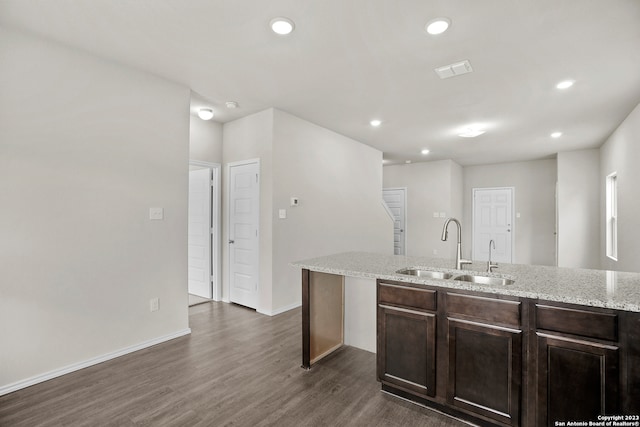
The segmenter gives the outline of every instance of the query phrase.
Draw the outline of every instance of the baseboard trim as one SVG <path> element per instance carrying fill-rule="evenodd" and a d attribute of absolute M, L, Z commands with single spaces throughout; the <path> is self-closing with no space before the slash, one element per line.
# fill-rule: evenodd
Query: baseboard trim
<path fill-rule="evenodd" d="M 297 302 L 290 305 L 271 311 L 269 311 L 257 310 L 258 313 L 263 314 L 270 316 L 274 316 L 299 307 L 302 305 L 301 302 Z"/>
<path fill-rule="evenodd" d="M 36 384 L 88 367 L 137 351 L 177 338 L 190 334 L 192 329 L 187 328 L 186 329 L 167 335 L 150 340 L 131 346 L 87 360 L 80 362 L 36 376 L 0 387 L 0 396 L 5 395 Z"/>

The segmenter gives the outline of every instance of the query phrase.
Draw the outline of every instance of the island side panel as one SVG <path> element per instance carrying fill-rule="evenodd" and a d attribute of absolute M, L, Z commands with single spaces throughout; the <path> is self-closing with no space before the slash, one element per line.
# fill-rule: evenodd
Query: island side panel
<path fill-rule="evenodd" d="M 344 280 L 343 276 L 310 271 L 308 283 L 309 329 L 309 364 L 311 365 L 340 347 L 344 342 Z"/>
<path fill-rule="evenodd" d="M 376 279 L 345 276 L 344 281 L 345 285 L 344 289 L 345 295 L 344 304 L 345 308 L 344 313 L 344 344 L 374 353 L 376 352 L 376 311 L 377 306 L 376 297 Z"/>
<path fill-rule="evenodd" d="M 310 368 L 310 303 L 309 299 L 310 277 L 310 271 L 307 269 L 302 269 L 302 368 L 306 369 Z"/>

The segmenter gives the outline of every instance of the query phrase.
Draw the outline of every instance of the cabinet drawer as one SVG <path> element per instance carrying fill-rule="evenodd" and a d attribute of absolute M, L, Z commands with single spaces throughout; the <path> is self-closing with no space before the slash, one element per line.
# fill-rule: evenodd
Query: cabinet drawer
<path fill-rule="evenodd" d="M 543 305 L 536 305 L 536 325 L 537 329 L 541 329 L 612 341 L 617 341 L 618 333 L 618 322 L 617 315 L 576 309 L 556 307 Z"/>
<path fill-rule="evenodd" d="M 516 327 L 521 327 L 520 317 L 521 303 L 517 301 L 504 300 L 475 296 L 464 295 L 452 293 L 447 293 L 447 311 L 449 315 L 454 316 L 458 315 L 463 317 L 486 322 L 492 324 Z"/>
<path fill-rule="evenodd" d="M 383 304 L 387 304 L 422 310 L 436 310 L 436 292 L 432 290 L 408 287 L 386 283 L 379 283 L 379 303 Z"/>

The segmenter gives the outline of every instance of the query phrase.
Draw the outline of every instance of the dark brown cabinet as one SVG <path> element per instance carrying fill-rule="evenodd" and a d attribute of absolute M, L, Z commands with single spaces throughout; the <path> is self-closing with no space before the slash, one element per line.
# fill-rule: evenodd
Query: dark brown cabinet
<path fill-rule="evenodd" d="M 435 292 L 406 286 L 384 283 L 378 285 L 378 314 L 377 363 L 378 379 L 399 389 L 417 396 L 426 397 L 435 395 L 436 328 L 435 301 Z"/>
<path fill-rule="evenodd" d="M 448 319 L 448 330 L 449 380 L 447 390 L 447 402 L 456 408 L 510 425 L 519 425 L 522 365 L 521 359 L 522 349 L 522 335 L 520 331 L 478 323 Z"/>
<path fill-rule="evenodd" d="M 382 325 L 380 329 L 380 347 L 378 353 L 380 361 L 378 365 L 378 375 L 379 379 L 403 389 L 408 392 L 422 396 L 435 396 L 435 363 L 436 345 L 435 326 L 436 318 L 434 314 L 424 313 L 383 306 L 379 308 Z"/>
<path fill-rule="evenodd" d="M 620 352 L 617 343 L 617 315 L 610 313 L 540 305 L 536 305 L 537 333 L 537 350 L 538 426 L 557 425 L 556 422 L 597 420 L 598 415 L 607 414 L 619 414 L 619 368 Z"/>
<path fill-rule="evenodd" d="M 522 371 L 522 355 L 521 302 L 452 293 L 446 293 L 448 373 L 447 401 L 449 405 L 465 412 L 508 425 L 520 426 Z"/>
<path fill-rule="evenodd" d="M 399 282 L 378 280 L 378 355 L 378 376 L 384 390 L 480 425 L 540 427 L 562 425 L 562 421 L 598 421 L 598 415 L 636 415 L 640 413 L 640 313 L 521 298 Z"/>
<path fill-rule="evenodd" d="M 520 425 L 523 339 L 521 329 L 521 301 L 508 300 L 456 293 L 408 283 L 379 281 L 377 316 L 378 327 L 377 356 L 377 373 L 384 389 L 408 398 L 417 397 L 419 401 L 455 415 L 468 414 L 477 422 L 494 423 L 505 425 Z"/>

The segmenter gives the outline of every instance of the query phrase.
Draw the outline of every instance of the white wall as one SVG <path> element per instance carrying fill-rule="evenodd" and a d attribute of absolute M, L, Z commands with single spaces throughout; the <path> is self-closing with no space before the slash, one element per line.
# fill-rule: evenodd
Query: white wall
<path fill-rule="evenodd" d="M 600 267 L 600 199 L 599 168 L 600 154 L 598 149 L 592 149 L 557 153 L 557 170 L 558 196 L 557 200 L 558 218 L 558 266 L 574 268 L 589 268 L 596 269 Z"/>
<path fill-rule="evenodd" d="M 260 159 L 260 236 L 259 251 L 260 263 L 258 312 L 270 312 L 272 305 L 272 216 L 273 182 L 272 152 L 273 148 L 273 109 L 268 109 L 261 112 L 223 124 L 223 177 L 222 184 L 223 190 L 222 243 L 223 300 L 229 301 L 229 263 L 228 230 L 228 164 L 249 159 Z"/>
<path fill-rule="evenodd" d="M 393 254 L 393 224 L 382 205 L 382 153 L 361 143 L 281 111 L 274 109 L 273 188 L 273 312 L 301 304 L 300 269 L 289 266 L 290 262 L 313 257 L 346 251 L 365 251 Z M 299 207 L 290 207 L 290 199 L 293 195 L 300 199 Z M 287 219 L 278 219 L 278 209 L 287 209 Z"/>
<path fill-rule="evenodd" d="M 162 337 L 188 332 L 187 291 L 187 168 L 189 144 L 189 90 L 185 87 L 26 35 L 0 30 L 0 219 L 0 390 L 121 350 Z M 149 221 L 149 207 L 164 207 L 165 221 Z M 160 298 L 160 311 L 149 312 L 149 299 Z"/>
<path fill-rule="evenodd" d="M 451 160 L 384 166 L 384 187 L 407 187 L 407 220 L 406 229 L 407 255 L 414 256 L 429 256 L 445 258 L 455 258 L 457 237 L 454 232 L 446 243 L 441 241 L 442 228 L 446 218 L 434 218 L 434 212 L 444 212 L 447 217 L 462 219 L 462 167 Z M 469 245 L 469 240 L 463 242 L 463 248 Z"/>
<path fill-rule="evenodd" d="M 601 194 L 601 203 L 600 207 L 601 217 L 601 267 L 605 269 L 624 271 L 640 272 L 640 166 L 638 162 L 640 158 L 640 103 L 622 123 L 600 149 L 601 158 L 599 183 Z M 606 257 L 605 242 L 605 207 L 604 203 L 605 195 L 605 177 L 613 172 L 618 172 L 618 262 L 614 261 Z"/>
<path fill-rule="evenodd" d="M 463 230 L 467 244 L 463 246 L 463 256 L 468 257 L 471 253 L 472 211 L 472 188 L 499 187 L 515 187 L 515 212 L 520 213 L 521 217 L 515 219 L 515 236 L 514 263 L 524 264 L 555 265 L 555 189 L 557 173 L 556 159 L 473 166 L 464 167 L 464 219 Z"/>
<path fill-rule="evenodd" d="M 392 223 L 381 204 L 382 172 L 382 153 L 348 138 L 278 110 L 269 109 L 223 125 L 223 154 L 225 177 L 227 163 L 259 157 L 261 168 L 260 201 L 260 275 L 258 312 L 272 315 L 301 304 L 301 277 L 298 269 L 288 266 L 292 261 L 344 251 L 369 251 L 387 253 L 393 253 L 393 236 Z M 228 300 L 228 245 L 223 245 L 223 282 L 225 286 L 223 297 Z M 228 211 L 223 208 L 223 225 L 225 240 L 227 233 Z M 294 208 L 289 207 L 291 196 L 299 197 L 300 205 Z M 278 219 L 278 209 L 287 209 L 287 219 Z"/>
<path fill-rule="evenodd" d="M 212 163 L 222 163 L 222 159 L 223 125 L 212 120 L 206 121 L 201 119 L 195 114 L 190 114 L 190 150 L 189 159 Z"/>

